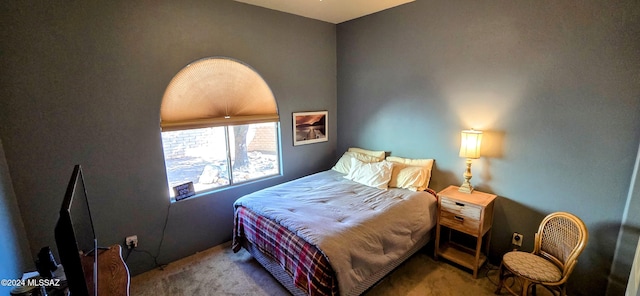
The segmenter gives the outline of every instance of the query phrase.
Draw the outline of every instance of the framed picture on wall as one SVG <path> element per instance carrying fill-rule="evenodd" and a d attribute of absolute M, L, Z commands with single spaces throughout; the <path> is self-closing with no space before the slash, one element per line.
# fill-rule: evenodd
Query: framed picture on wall
<path fill-rule="evenodd" d="M 293 132 L 294 146 L 328 141 L 328 111 L 316 111 L 312 112 L 293 112 Z"/>

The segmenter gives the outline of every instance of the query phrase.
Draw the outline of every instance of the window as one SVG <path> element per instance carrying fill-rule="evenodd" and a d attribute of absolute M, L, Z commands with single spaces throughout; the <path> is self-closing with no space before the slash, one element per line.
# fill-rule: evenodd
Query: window
<path fill-rule="evenodd" d="M 279 141 L 279 125 L 275 99 L 266 83 L 254 70 L 239 62 L 226 58 L 207 58 L 192 63 L 178 73 L 168 86 L 162 101 L 161 116 L 162 141 L 170 196 L 174 196 L 173 187 L 193 181 L 195 192 L 202 192 L 280 174 Z"/>
<path fill-rule="evenodd" d="M 169 188 L 188 182 L 193 182 L 196 192 L 200 192 L 223 186 L 236 184 L 279 174 L 279 158 L 277 146 L 278 123 L 262 123 L 235 126 L 213 127 L 175 131 L 162 132 L 162 137 Z M 170 190 L 172 197 L 174 190 Z"/>

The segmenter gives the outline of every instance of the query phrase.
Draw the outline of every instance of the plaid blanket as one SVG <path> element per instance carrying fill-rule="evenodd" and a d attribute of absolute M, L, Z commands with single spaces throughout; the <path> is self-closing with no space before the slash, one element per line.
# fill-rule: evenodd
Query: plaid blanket
<path fill-rule="evenodd" d="M 323 253 L 319 251 L 317 247 L 300 238 L 284 227 L 269 219 L 258 215 L 243 207 L 239 207 L 235 210 L 233 240 L 233 251 L 238 252 L 244 241 L 248 241 L 257 247 L 265 254 L 278 262 L 283 269 L 292 276 L 294 284 L 309 295 L 338 295 L 338 286 L 334 271 Z"/>

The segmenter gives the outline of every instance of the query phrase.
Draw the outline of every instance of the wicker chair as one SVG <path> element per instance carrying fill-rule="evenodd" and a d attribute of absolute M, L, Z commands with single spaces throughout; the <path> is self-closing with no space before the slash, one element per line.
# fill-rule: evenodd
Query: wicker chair
<path fill-rule="evenodd" d="M 588 238 L 588 232 L 582 220 L 572 214 L 564 212 L 556 212 L 549 215 L 543 219 L 535 236 L 534 249 L 532 253 L 517 251 L 512 251 L 505 254 L 500 266 L 498 287 L 495 293 L 500 294 L 503 287 L 513 295 L 518 295 L 510 286 L 504 284 L 505 280 L 510 277 L 519 278 L 522 284 L 521 295 L 528 295 L 530 286 L 534 296 L 536 285 L 542 285 L 553 293 L 557 292 L 561 295 L 566 295 L 566 283 L 577 262 L 577 258 L 585 248 Z"/>

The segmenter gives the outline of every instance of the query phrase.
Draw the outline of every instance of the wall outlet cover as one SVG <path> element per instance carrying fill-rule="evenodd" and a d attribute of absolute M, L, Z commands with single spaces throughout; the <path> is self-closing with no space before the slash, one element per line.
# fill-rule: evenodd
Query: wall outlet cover
<path fill-rule="evenodd" d="M 522 234 L 515 232 L 514 231 L 512 238 L 512 244 L 518 246 L 522 246 L 523 236 Z"/>

